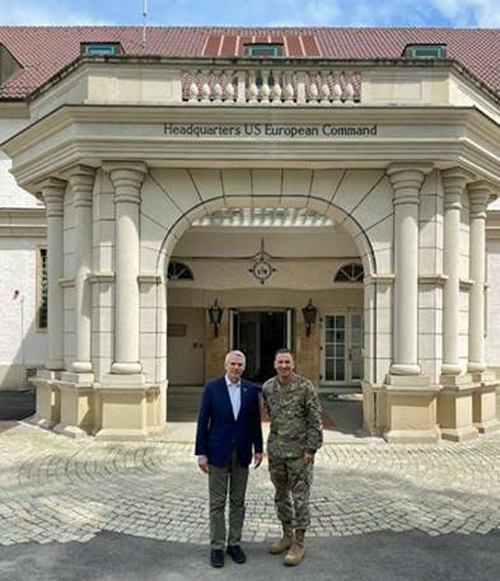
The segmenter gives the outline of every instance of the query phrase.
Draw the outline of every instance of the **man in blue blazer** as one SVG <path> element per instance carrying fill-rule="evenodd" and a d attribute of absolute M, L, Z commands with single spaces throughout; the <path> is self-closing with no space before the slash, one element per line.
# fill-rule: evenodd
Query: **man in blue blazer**
<path fill-rule="evenodd" d="M 228 486 L 230 491 L 229 500 L 229 531 L 227 539 L 227 552 L 235 562 L 241 564 L 246 561 L 246 557 L 240 545 L 245 509 L 244 502 L 248 476 L 248 467 L 252 459 L 252 448 L 255 469 L 261 464 L 263 445 L 259 401 L 259 392 L 258 387 L 241 378 L 245 368 L 245 355 L 240 351 L 230 351 L 225 358 L 225 376 L 210 383 L 205 386 L 198 419 L 195 452 L 200 470 L 208 474 L 209 484 L 210 538 L 211 543 L 210 564 L 218 568 L 224 566 L 224 549 L 226 542 L 225 509 Z"/>

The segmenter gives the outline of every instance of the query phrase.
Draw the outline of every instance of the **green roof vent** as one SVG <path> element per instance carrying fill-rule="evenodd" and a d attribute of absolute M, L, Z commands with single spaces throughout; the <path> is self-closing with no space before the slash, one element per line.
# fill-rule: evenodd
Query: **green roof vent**
<path fill-rule="evenodd" d="M 414 59 L 446 59 L 446 44 L 407 44 L 403 52 L 403 58 Z"/>
<path fill-rule="evenodd" d="M 253 44 L 244 44 L 244 55 L 248 57 L 278 57 L 283 55 L 283 44 L 274 44 L 257 43 Z"/>
<path fill-rule="evenodd" d="M 112 56 L 122 54 L 123 52 L 122 48 L 120 43 L 89 42 L 87 43 L 81 43 L 81 51 L 83 55 L 88 56 Z"/>

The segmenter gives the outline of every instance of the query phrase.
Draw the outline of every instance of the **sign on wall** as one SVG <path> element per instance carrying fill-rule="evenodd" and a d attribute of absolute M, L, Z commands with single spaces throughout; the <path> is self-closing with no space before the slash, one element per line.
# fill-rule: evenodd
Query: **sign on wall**
<path fill-rule="evenodd" d="M 170 138 L 211 138 L 226 139 L 237 138 L 270 139 L 284 139 L 289 140 L 309 138 L 322 139 L 358 138 L 377 137 L 378 125 L 336 125 L 327 123 L 306 125 L 263 123 L 217 124 L 177 123 L 168 122 L 163 124 L 163 134 Z"/>

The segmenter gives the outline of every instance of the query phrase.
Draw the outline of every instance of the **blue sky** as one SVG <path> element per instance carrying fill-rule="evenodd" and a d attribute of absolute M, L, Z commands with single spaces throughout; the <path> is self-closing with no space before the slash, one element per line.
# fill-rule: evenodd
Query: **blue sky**
<path fill-rule="evenodd" d="M 282 0 L 148 0 L 148 22 L 152 25 L 219 25 L 302 26 L 430 26 L 500 28 L 500 13 L 497 0 Z M 0 0 L 0 24 L 56 25 L 129 24 L 140 24 L 142 20 L 142 0 L 101 1 L 92 0 Z"/>

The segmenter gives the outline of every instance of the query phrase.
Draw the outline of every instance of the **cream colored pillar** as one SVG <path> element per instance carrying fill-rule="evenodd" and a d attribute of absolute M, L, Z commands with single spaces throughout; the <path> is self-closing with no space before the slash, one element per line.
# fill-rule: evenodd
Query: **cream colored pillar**
<path fill-rule="evenodd" d="M 485 372 L 487 367 L 485 357 L 485 302 L 484 297 L 485 289 L 486 241 L 486 230 L 485 226 L 487 205 L 494 192 L 491 183 L 484 181 L 478 181 L 469 185 L 470 225 L 469 276 L 473 283 L 470 293 L 469 302 L 469 346 L 468 371 L 472 374 L 473 380 L 478 385 L 473 397 L 473 416 L 474 424 L 481 433 L 492 431 L 500 427 L 496 414 L 496 383 L 487 379 Z"/>
<path fill-rule="evenodd" d="M 62 373 L 60 382 L 61 396 L 61 414 L 60 423 L 55 427 L 55 431 L 73 437 L 82 437 L 91 432 L 93 421 L 93 379 L 91 359 L 91 320 L 92 314 L 91 291 L 89 277 L 92 271 L 92 198 L 95 175 L 95 169 L 82 165 L 76 165 L 65 172 L 64 177 L 68 179 L 73 195 L 76 259 L 75 290 L 75 322 L 76 350 L 75 359 L 71 365 L 71 372 Z"/>
<path fill-rule="evenodd" d="M 422 374 L 418 361 L 418 254 L 419 232 L 418 228 L 420 189 L 428 172 L 432 169 L 432 165 L 395 163 L 389 166 L 387 173 L 394 190 L 394 279 L 393 332 L 393 363 L 386 381 L 387 431 L 383 434 L 387 441 L 395 443 L 418 442 L 435 442 L 439 437 L 436 422 L 436 403 L 438 387 L 430 385 L 430 379 Z"/>
<path fill-rule="evenodd" d="M 116 313 L 115 360 L 111 369 L 112 373 L 123 374 L 139 374 L 143 370 L 139 360 L 139 289 L 138 283 L 139 267 L 139 217 L 140 193 L 143 181 L 147 170 L 144 164 L 136 163 L 125 166 L 116 164 L 109 164 L 105 167 L 110 170 L 110 175 L 115 191 L 114 199 L 116 211 L 116 278 L 115 305 Z"/>
<path fill-rule="evenodd" d="M 63 205 L 66 181 L 54 178 L 48 178 L 39 185 L 46 207 L 48 256 L 48 358 L 44 369 L 40 370 L 32 381 L 36 388 L 36 407 L 35 424 L 45 428 L 50 428 L 59 422 L 60 416 L 60 391 L 56 382 L 64 366 L 63 355 L 63 295 L 59 280 L 63 277 Z"/>
<path fill-rule="evenodd" d="M 425 167 L 409 164 L 394 164 L 388 167 L 388 175 L 394 190 L 394 253 L 395 257 L 394 268 L 395 279 L 394 288 L 394 344 L 393 363 L 391 367 L 391 375 L 420 375 L 420 368 L 418 361 L 418 239 L 419 194 L 420 188 L 430 167 Z"/>
<path fill-rule="evenodd" d="M 91 290 L 88 278 L 92 271 L 92 198 L 95 175 L 95 169 L 79 165 L 71 169 L 67 175 L 74 194 L 74 208 L 76 235 L 76 259 L 77 267 L 75 280 L 76 294 L 76 358 L 71 367 L 75 373 L 88 373 L 92 372 L 91 355 L 91 319 L 92 315 Z"/>
<path fill-rule="evenodd" d="M 470 222 L 470 239 L 469 276 L 473 283 L 470 293 L 469 306 L 469 344 L 468 371 L 475 374 L 481 373 L 486 370 L 484 332 L 485 305 L 484 300 L 485 278 L 485 262 L 486 258 L 485 249 L 486 232 L 485 227 L 487 205 L 492 191 L 490 185 L 486 182 L 475 182 L 469 186 Z"/>
<path fill-rule="evenodd" d="M 447 278 L 444 285 L 443 308 L 443 357 L 442 374 L 448 376 L 459 375 L 462 371 L 459 361 L 459 284 L 460 244 L 459 240 L 460 230 L 461 197 L 468 181 L 473 176 L 460 168 L 455 168 L 443 172 L 444 202 L 444 239 L 443 266 L 444 274 Z"/>
<path fill-rule="evenodd" d="M 45 367 L 50 370 L 60 370 L 64 368 L 63 357 L 63 294 L 59 281 L 63 276 L 63 200 L 67 182 L 54 178 L 50 178 L 41 184 L 43 198 L 46 205 L 48 253 L 48 325 L 49 345 L 48 351 L 49 357 Z"/>
<path fill-rule="evenodd" d="M 114 188 L 115 218 L 115 355 L 110 374 L 106 375 L 99 387 L 101 394 L 102 408 L 101 412 L 102 426 L 96 437 L 102 439 L 141 439 L 147 436 L 147 387 L 139 355 L 139 288 L 138 284 L 140 248 L 139 231 L 139 215 L 142 185 L 147 171 L 146 164 L 134 162 L 108 162 L 103 165 L 103 169 L 108 172 Z"/>
<path fill-rule="evenodd" d="M 456 441 L 461 441 L 476 437 L 479 431 L 473 426 L 472 407 L 472 389 L 469 376 L 460 375 L 462 370 L 459 360 L 459 295 L 460 291 L 459 264 L 461 198 L 467 184 L 472 178 L 472 174 L 458 167 L 443 172 L 444 202 L 444 231 L 443 270 L 446 277 L 443 300 L 443 359 L 441 381 L 443 387 L 439 395 L 437 413 L 442 438 Z"/>

